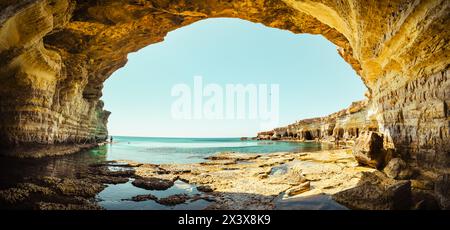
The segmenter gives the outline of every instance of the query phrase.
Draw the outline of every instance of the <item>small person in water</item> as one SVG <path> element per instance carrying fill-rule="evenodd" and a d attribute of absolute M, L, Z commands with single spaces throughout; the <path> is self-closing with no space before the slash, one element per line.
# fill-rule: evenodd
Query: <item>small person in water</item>
<path fill-rule="evenodd" d="M 113 142 L 113 138 L 114 137 L 110 136 L 110 144 L 114 143 Z"/>

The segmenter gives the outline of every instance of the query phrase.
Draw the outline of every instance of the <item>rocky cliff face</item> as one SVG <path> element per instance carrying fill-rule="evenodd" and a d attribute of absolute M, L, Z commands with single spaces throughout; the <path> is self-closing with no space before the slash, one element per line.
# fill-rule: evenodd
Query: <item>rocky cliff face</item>
<path fill-rule="evenodd" d="M 46 144 L 87 142 L 105 138 L 108 112 L 103 111 L 100 100 L 103 82 L 115 71 L 127 63 L 127 54 L 154 43 L 163 41 L 165 35 L 170 31 L 202 19 L 214 17 L 235 17 L 298 33 L 321 34 L 337 46 L 339 54 L 349 63 L 362 78 L 369 90 L 367 105 L 355 111 L 342 111 L 328 117 L 304 121 L 287 127 L 287 135 L 296 135 L 304 138 L 357 136 L 361 129 L 376 129 L 383 133 L 386 140 L 410 163 L 434 172 L 448 172 L 450 163 L 449 105 L 450 97 L 449 64 L 450 2 L 443 0 L 392 1 L 384 0 L 377 1 L 323 0 L 312 1 L 276 0 L 211 0 L 207 1 L 165 0 L 104 0 L 100 1 L 62 0 L 24 0 L 18 1 L 0 0 L 0 142 L 3 147 L 39 143 Z"/>
<path fill-rule="evenodd" d="M 337 142 L 339 141 L 349 143 L 358 137 L 360 133 L 367 131 L 376 131 L 378 128 L 378 124 L 376 118 L 373 114 L 369 114 L 368 101 L 364 101 L 354 102 L 348 108 L 329 115 L 330 116 L 316 118 L 306 119 L 298 121 L 285 127 L 280 127 L 268 132 L 262 132 L 258 133 L 257 138 L 262 139 L 273 139 L 296 140 L 317 140 L 329 142 Z"/>

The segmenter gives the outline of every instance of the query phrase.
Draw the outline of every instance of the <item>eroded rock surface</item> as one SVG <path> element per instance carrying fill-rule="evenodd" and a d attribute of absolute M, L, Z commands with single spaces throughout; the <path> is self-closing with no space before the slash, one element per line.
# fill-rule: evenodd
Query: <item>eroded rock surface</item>
<path fill-rule="evenodd" d="M 198 190 L 208 192 L 208 195 L 214 197 L 214 203 L 210 205 L 208 209 L 273 209 L 277 200 L 282 199 L 288 200 L 293 197 L 306 197 L 326 194 L 331 195 L 355 186 L 361 177 L 363 172 L 371 172 L 376 169 L 359 167 L 350 150 L 332 150 L 328 151 L 309 153 L 275 153 L 266 155 L 233 153 L 221 153 L 208 158 L 208 163 L 182 164 L 162 164 L 157 166 L 144 164 L 136 169 L 136 176 L 146 178 L 169 178 L 174 176 L 183 181 L 197 185 Z M 164 170 L 165 174 L 158 174 L 158 170 Z M 244 158 L 246 163 L 240 162 Z M 235 162 L 230 165 L 230 161 Z"/>

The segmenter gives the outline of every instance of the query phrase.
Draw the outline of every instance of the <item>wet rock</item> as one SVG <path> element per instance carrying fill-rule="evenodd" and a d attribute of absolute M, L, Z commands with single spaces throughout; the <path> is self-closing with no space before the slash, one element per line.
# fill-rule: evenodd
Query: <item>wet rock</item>
<path fill-rule="evenodd" d="M 96 184 L 93 184 L 87 181 L 80 181 L 70 180 L 64 179 L 62 182 L 57 185 L 57 188 L 63 195 L 70 196 L 93 197 L 94 196 L 102 190 L 104 189 L 104 186 Z"/>
<path fill-rule="evenodd" d="M 132 177 L 134 175 L 135 171 L 133 170 L 118 170 L 116 171 L 106 170 L 102 172 L 101 175 L 109 176 L 120 177 Z"/>
<path fill-rule="evenodd" d="M 87 202 L 83 204 L 74 204 L 68 203 L 70 204 L 62 203 L 42 202 L 38 202 L 36 205 L 36 209 L 41 210 L 103 210 L 103 208 L 93 203 Z"/>
<path fill-rule="evenodd" d="M 176 194 L 174 195 L 173 195 L 163 198 L 157 200 L 157 203 L 168 206 L 173 206 L 179 204 L 185 203 L 186 201 L 190 199 L 190 197 L 186 194 Z"/>
<path fill-rule="evenodd" d="M 300 194 L 309 190 L 310 190 L 310 182 L 305 182 L 299 185 L 295 186 L 294 186 L 287 190 L 285 193 L 286 194 L 289 196 L 294 196 Z"/>
<path fill-rule="evenodd" d="M 25 200 L 30 199 L 31 195 L 47 196 L 56 195 L 53 191 L 48 188 L 44 187 L 31 183 L 21 183 L 16 186 L 17 187 L 7 188 L 9 189 L 0 190 L 0 203 L 7 204 L 14 204 L 25 201 Z"/>
<path fill-rule="evenodd" d="M 93 181 L 106 184 L 121 184 L 126 183 L 130 180 L 129 179 L 128 177 L 105 176 L 100 176 L 102 175 L 97 176 L 93 175 L 91 176 L 87 177 Z"/>
<path fill-rule="evenodd" d="M 163 179 L 152 177 L 151 178 L 139 179 L 135 179 L 132 183 L 134 186 L 145 189 L 150 190 L 165 190 L 173 186 L 175 181 Z"/>
<path fill-rule="evenodd" d="M 100 207 L 89 201 L 104 187 L 100 184 L 96 183 L 92 183 L 88 180 L 64 179 L 53 177 L 45 177 L 43 178 L 32 178 L 32 182 L 20 183 L 14 187 L 3 190 L 0 191 L 0 199 L 1 207 L 6 207 L 9 209 L 27 209 L 50 210 L 66 210 L 73 209 L 77 210 L 96 209 L 100 209 Z"/>
<path fill-rule="evenodd" d="M 216 200 L 213 196 L 201 194 L 196 194 L 190 198 L 191 202 L 194 202 L 200 200 L 204 200 L 210 202 L 215 202 Z"/>
<path fill-rule="evenodd" d="M 135 165 L 141 165 L 143 164 L 120 162 L 110 161 L 99 163 L 91 164 L 87 175 L 83 175 L 83 177 L 87 178 L 93 181 L 93 182 L 109 184 L 120 184 L 128 182 L 130 177 L 135 176 L 135 171 L 134 169 Z"/>
<path fill-rule="evenodd" d="M 91 180 L 85 178 L 81 179 L 71 179 L 67 178 L 63 179 L 54 177 L 44 177 L 42 180 L 46 185 L 52 188 L 62 195 L 67 196 L 76 196 L 85 197 L 90 198 L 88 197 L 93 197 L 107 186 L 97 183 L 95 183 Z"/>
<path fill-rule="evenodd" d="M 27 190 L 25 190 L 17 188 L 7 188 L 9 189 L 1 190 L 0 191 L 0 203 L 5 204 L 12 204 L 23 201 L 24 200 L 28 198 L 30 194 L 29 193 Z"/>
<path fill-rule="evenodd" d="M 383 146 L 383 136 L 376 132 L 371 131 L 364 133 L 357 139 L 353 148 L 353 154 L 360 165 L 364 165 L 369 166 L 375 168 L 382 168 L 385 162 L 386 151 L 384 151 Z"/>
<path fill-rule="evenodd" d="M 209 186 L 207 185 L 200 185 L 202 186 L 197 186 L 197 189 L 198 191 L 207 193 L 215 191 Z"/>
<path fill-rule="evenodd" d="M 126 163 L 122 162 L 112 161 L 113 162 L 99 163 L 91 165 L 87 173 L 82 173 L 77 176 L 77 178 L 90 180 L 94 183 L 115 184 L 122 184 L 128 182 L 130 178 L 135 176 L 135 171 L 136 165 L 143 165 L 136 163 Z"/>
<path fill-rule="evenodd" d="M 441 208 L 445 210 L 449 210 L 450 208 L 450 174 L 444 174 L 439 176 L 435 182 L 434 191 L 437 199 Z"/>
<path fill-rule="evenodd" d="M 383 170 L 386 174 L 389 177 L 393 179 L 401 179 L 399 180 L 409 179 L 413 174 L 413 172 L 407 164 L 402 159 L 398 158 L 392 158 Z"/>
<path fill-rule="evenodd" d="M 200 199 L 202 199 L 209 202 L 216 202 L 216 199 L 214 197 L 210 196 L 204 196 Z"/>
<path fill-rule="evenodd" d="M 377 171 L 370 173 L 364 172 L 361 180 L 356 187 L 333 194 L 333 199 L 342 204 L 350 208 L 355 209 L 384 210 L 407 209 L 411 209 L 411 185 L 410 181 L 397 181 L 387 177 L 384 173 Z"/>
<path fill-rule="evenodd" d="M 155 196 L 151 194 L 147 194 L 145 195 L 138 195 L 131 198 L 132 201 L 140 202 L 141 201 L 154 200 L 155 202 L 158 198 Z"/>

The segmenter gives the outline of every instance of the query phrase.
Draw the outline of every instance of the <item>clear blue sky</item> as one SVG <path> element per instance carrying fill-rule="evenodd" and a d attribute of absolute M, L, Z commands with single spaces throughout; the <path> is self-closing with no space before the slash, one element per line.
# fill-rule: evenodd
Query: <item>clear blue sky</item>
<path fill-rule="evenodd" d="M 245 119 L 241 120 L 174 120 L 171 115 L 171 105 L 177 99 L 171 95 L 171 89 L 175 84 L 182 83 L 193 86 L 193 76 L 202 75 L 204 84 L 215 83 L 223 86 L 228 83 L 235 84 L 280 84 L 280 126 L 288 124 L 300 119 L 327 115 L 346 107 L 353 101 L 363 99 L 366 88 L 353 70 L 338 54 L 334 45 L 320 35 L 296 34 L 237 19 L 208 19 L 170 32 L 163 42 L 151 45 L 128 55 L 128 64 L 114 73 L 105 83 L 102 98 L 105 102 L 105 109 L 112 111 L 108 126 L 110 135 L 170 137 L 229 137 L 254 136 L 260 129 L 260 120 Z"/>

